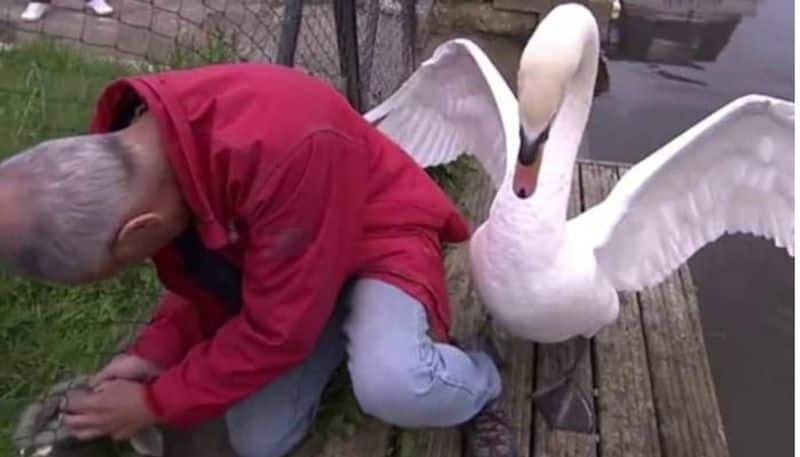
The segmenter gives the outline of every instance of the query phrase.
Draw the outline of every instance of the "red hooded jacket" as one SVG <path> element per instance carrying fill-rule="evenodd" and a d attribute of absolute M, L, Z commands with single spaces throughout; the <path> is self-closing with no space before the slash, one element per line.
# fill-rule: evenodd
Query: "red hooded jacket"
<path fill-rule="evenodd" d="M 145 390 L 153 412 L 172 425 L 186 426 L 211 418 L 289 370 L 309 355 L 346 282 L 353 277 L 376 277 L 395 285 L 425 304 L 435 337 L 446 338 L 449 308 L 441 250 L 442 243 L 467 240 L 467 224 L 444 193 L 402 149 L 372 127 L 328 84 L 290 68 L 275 65 L 246 63 L 218 65 L 119 79 L 102 92 L 91 127 L 92 132 L 112 131 L 126 126 L 141 103 L 156 117 L 167 155 L 195 220 L 194 226 L 153 258 L 166 291 L 153 318 L 129 349 L 165 369 Z"/>

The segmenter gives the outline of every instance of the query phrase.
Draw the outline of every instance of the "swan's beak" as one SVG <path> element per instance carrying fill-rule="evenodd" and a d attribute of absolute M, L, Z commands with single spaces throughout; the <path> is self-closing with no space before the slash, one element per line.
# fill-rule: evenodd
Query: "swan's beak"
<path fill-rule="evenodd" d="M 530 197 L 534 193 L 536 189 L 542 156 L 542 152 L 548 133 L 547 129 L 534 141 L 529 141 L 523 131 L 520 136 L 521 138 L 520 148 L 514 174 L 513 185 L 514 193 L 520 198 L 524 199 Z"/>
<path fill-rule="evenodd" d="M 539 168 L 541 161 L 538 157 L 534 162 L 529 165 L 518 163 L 515 170 L 513 188 L 517 196 L 524 199 L 530 197 L 535 192 L 538 178 Z"/>

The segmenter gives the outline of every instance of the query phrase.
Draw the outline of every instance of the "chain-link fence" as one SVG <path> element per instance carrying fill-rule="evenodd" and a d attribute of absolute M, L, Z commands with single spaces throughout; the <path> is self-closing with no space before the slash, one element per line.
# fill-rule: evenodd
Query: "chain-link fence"
<path fill-rule="evenodd" d="M 101 18 L 89 10 L 84 0 L 54 0 L 46 14 L 38 21 L 26 22 L 20 17 L 27 6 L 24 0 L 0 0 L 0 159 L 51 137 L 85 132 L 98 94 L 111 79 L 127 74 L 193 66 L 212 62 L 263 61 L 296 66 L 330 81 L 363 111 L 387 97 L 405 80 L 415 66 L 416 22 L 431 9 L 432 0 L 188 0 L 109 0 L 114 12 Z M 147 321 L 150 306 L 155 302 L 160 287 L 150 268 L 134 268 L 113 281 L 84 287 L 56 287 L 19 279 L 0 271 L 0 455 L 18 455 L 11 441 L 23 411 L 56 384 L 92 372 L 101 366 L 140 325 Z M 48 422 L 41 409 L 35 420 Z M 15 436 L 24 443 L 34 436 Z M 106 449 L 97 455 L 119 455 Z"/>
<path fill-rule="evenodd" d="M 0 42 L 3 47 L 48 37 L 99 56 L 124 59 L 133 64 L 180 66 L 190 61 L 225 60 L 267 61 L 294 65 L 326 78 L 343 90 L 348 69 L 342 67 L 341 56 L 356 46 L 361 61 L 359 79 L 371 83 L 360 86 L 365 101 L 372 100 L 396 86 L 413 69 L 416 16 L 430 9 L 432 1 L 400 0 L 111 0 L 114 11 L 111 16 L 101 17 L 91 13 L 84 0 L 57 0 L 42 19 L 34 22 L 23 21 L 20 17 L 27 4 L 21 0 L 3 0 L 0 4 Z M 355 16 L 357 46 L 341 39 L 349 31 L 351 15 Z M 344 9 L 344 16 L 337 21 L 336 9 Z M 5 83 L 0 90 L 7 90 Z"/>

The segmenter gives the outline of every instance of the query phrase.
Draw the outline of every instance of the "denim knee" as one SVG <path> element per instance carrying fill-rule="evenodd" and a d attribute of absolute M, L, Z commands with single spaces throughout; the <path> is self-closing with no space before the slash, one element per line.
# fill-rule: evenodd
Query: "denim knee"
<path fill-rule="evenodd" d="M 427 396 L 436 382 L 441 382 L 437 377 L 434 363 L 419 356 L 416 350 L 399 356 L 396 352 L 391 357 L 381 351 L 374 351 L 371 355 L 351 356 L 349 366 L 355 396 L 361 408 L 365 413 L 392 424 L 403 427 L 412 427 L 431 426 L 439 405 Z"/>
<path fill-rule="evenodd" d="M 394 425 L 408 427 L 415 426 L 415 417 L 410 417 L 409 412 L 415 408 L 414 380 L 409 371 L 396 366 L 383 366 L 374 363 L 371 367 L 359 367 L 357 363 L 351 363 L 351 375 L 354 393 L 361 409 L 367 414 Z"/>

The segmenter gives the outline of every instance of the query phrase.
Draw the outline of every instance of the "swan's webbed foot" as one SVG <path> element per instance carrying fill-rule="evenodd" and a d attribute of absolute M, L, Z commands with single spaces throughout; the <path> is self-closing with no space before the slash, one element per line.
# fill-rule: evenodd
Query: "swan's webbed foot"
<path fill-rule="evenodd" d="M 540 412 L 551 430 L 562 430 L 590 434 L 595 433 L 596 423 L 591 398 L 580 388 L 575 377 L 578 365 L 588 351 L 589 340 L 585 338 L 580 338 L 580 345 L 577 357 L 572 366 L 562 378 L 554 384 L 535 392 L 532 396 L 535 406 Z"/>

